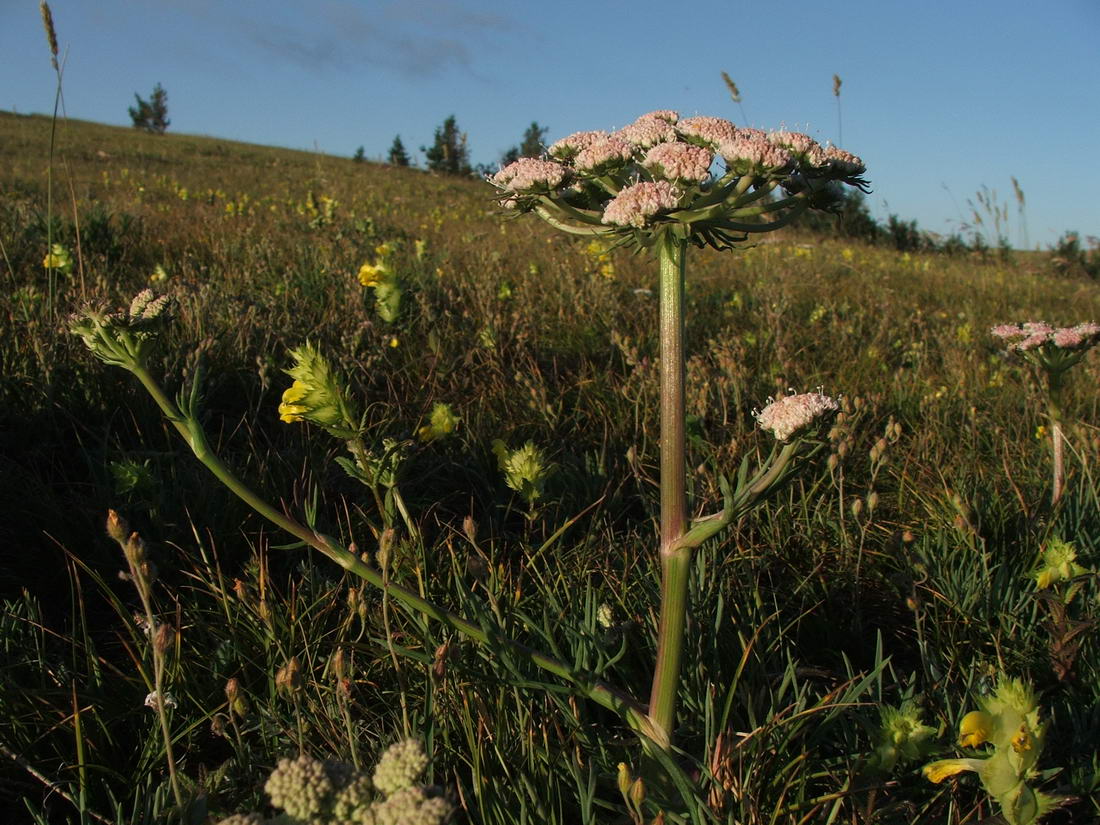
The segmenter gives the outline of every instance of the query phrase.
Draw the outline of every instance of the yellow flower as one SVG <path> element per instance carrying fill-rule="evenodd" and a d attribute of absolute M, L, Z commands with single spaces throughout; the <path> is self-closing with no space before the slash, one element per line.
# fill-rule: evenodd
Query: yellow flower
<path fill-rule="evenodd" d="M 384 264 L 378 264 L 364 263 L 359 270 L 358 275 L 358 279 L 363 287 L 371 287 L 379 285 L 388 271 Z"/>
<path fill-rule="evenodd" d="M 937 784 L 950 777 L 966 771 L 978 771 L 981 766 L 982 760 L 966 759 L 947 759 L 931 763 L 923 767 L 922 772 L 927 779 Z"/>
<path fill-rule="evenodd" d="M 397 348 L 399 345 L 399 340 L 397 336 L 393 336 L 388 340 L 388 345 L 392 348 Z"/>
<path fill-rule="evenodd" d="M 982 711 L 972 711 L 964 716 L 960 723 L 960 734 L 959 743 L 961 747 L 976 747 L 988 741 L 990 737 L 993 725 L 993 720 L 990 715 Z"/>
<path fill-rule="evenodd" d="M 307 386 L 302 382 L 296 379 L 290 387 L 284 391 L 278 411 L 283 422 L 292 423 L 303 421 L 303 414 L 308 411 L 308 407 L 296 403 L 304 398 L 307 393 Z"/>
<path fill-rule="evenodd" d="M 428 442 L 441 438 L 453 432 L 459 421 L 447 403 L 435 403 L 429 419 L 429 423 L 419 428 L 417 432 L 421 441 Z"/>

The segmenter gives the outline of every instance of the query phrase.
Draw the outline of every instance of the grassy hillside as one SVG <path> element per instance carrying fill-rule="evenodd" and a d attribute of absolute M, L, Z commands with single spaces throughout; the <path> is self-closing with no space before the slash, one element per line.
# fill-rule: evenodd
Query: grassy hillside
<path fill-rule="evenodd" d="M 125 514 L 157 559 L 157 610 L 179 629 L 169 663 L 176 756 L 184 776 L 205 780 L 212 815 L 257 808 L 264 776 L 306 737 L 315 756 L 366 759 L 402 733 L 422 736 L 433 755 L 431 780 L 455 795 L 463 822 L 629 822 L 614 766 L 640 759 L 629 732 L 606 711 L 563 693 L 510 685 L 540 679 L 521 661 L 508 669 L 449 631 L 401 613 L 317 553 L 301 549 L 238 501 L 198 464 L 132 376 L 94 360 L 65 321 L 86 303 L 120 307 L 146 285 L 179 301 L 155 363 L 171 393 L 193 380 L 202 363 L 202 418 L 214 450 L 266 499 L 369 555 L 386 546 L 394 578 L 454 609 L 500 616 L 515 636 L 642 693 L 651 658 L 656 599 L 657 425 L 656 267 L 649 258 L 572 241 L 532 218 L 503 220 L 486 183 L 293 151 L 69 121 L 58 124 L 51 170 L 49 119 L 0 113 L 0 318 L 0 552 L 6 658 L 0 683 L 0 745 L 110 821 L 150 821 L 169 798 L 158 721 L 140 705 L 150 688 L 150 642 L 138 627 L 134 586 L 116 578 L 123 556 L 102 529 L 108 507 Z M 1085 570 L 1100 566 L 1096 460 L 1100 452 L 1097 356 L 1073 368 L 1065 396 L 1068 492 L 1052 510 L 1049 425 L 1041 386 L 1024 366 L 1007 361 L 987 331 L 996 323 L 1041 319 L 1060 325 L 1100 319 L 1100 285 L 1052 274 L 1040 255 L 1014 261 L 897 253 L 793 232 L 737 253 L 689 252 L 687 314 L 690 491 L 698 514 L 721 506 L 715 475 L 771 448 L 751 415 L 772 396 L 822 387 L 845 406 L 819 463 L 720 542 L 705 546 L 694 582 L 681 743 L 719 822 L 976 822 L 997 811 L 976 781 L 930 785 L 912 762 L 888 776 L 868 776 L 882 706 L 913 699 L 949 757 L 959 720 L 1003 673 L 1032 682 L 1051 728 L 1042 762 L 1047 790 L 1077 797 L 1060 821 L 1094 821 L 1097 808 L 1100 646 L 1087 629 L 1100 610 L 1095 575 L 1041 590 L 1030 575 L 1055 537 L 1072 543 Z M 369 425 L 371 450 L 384 456 L 384 439 L 405 443 L 398 484 L 409 522 L 339 468 L 344 444 L 309 425 L 278 420 L 292 349 L 310 341 L 336 366 Z M 0 795 L 58 822 L 79 820 L 74 808 L 12 759 L 0 769 Z M 508 488 L 492 447 L 495 439 L 514 450 L 531 441 L 552 469 L 533 503 Z M 357 275 L 387 243 L 402 295 L 389 320 Z M 459 418 L 454 433 L 430 442 L 417 436 L 441 403 Z M 290 700 L 274 680 L 293 655 L 304 665 L 304 688 Z M 237 678 L 252 707 L 238 718 L 226 704 L 226 680 Z M 71 273 L 42 267 L 51 242 L 72 253 Z M 340 649 L 354 661 L 349 677 L 334 678 L 331 657 Z M 614 618 L 602 631 L 595 616 L 603 604 Z"/>

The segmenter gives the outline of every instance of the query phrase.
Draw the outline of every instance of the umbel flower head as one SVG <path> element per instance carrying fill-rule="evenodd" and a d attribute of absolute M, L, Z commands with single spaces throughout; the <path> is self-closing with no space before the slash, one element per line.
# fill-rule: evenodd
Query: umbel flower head
<path fill-rule="evenodd" d="M 359 434 L 360 426 L 359 417 L 347 395 L 344 385 L 337 377 L 330 364 L 312 344 L 307 343 L 290 352 L 295 364 L 285 372 L 293 379 L 292 385 L 283 394 L 279 409 L 280 419 L 287 423 L 309 421 L 323 427 L 332 435 L 342 438 L 352 438 Z"/>
<path fill-rule="evenodd" d="M 728 248 L 748 239 L 750 234 L 778 229 L 807 207 L 828 208 L 836 202 L 836 183 L 850 184 L 866 191 L 863 163 L 857 156 L 835 147 L 823 147 L 806 134 L 783 131 L 769 134 L 757 129 L 739 128 L 725 119 L 701 116 L 681 119 L 675 111 L 654 111 L 615 132 L 589 131 L 574 133 L 551 145 L 545 159 L 523 158 L 508 165 L 487 180 L 498 189 L 500 205 L 519 212 L 533 211 L 558 228 L 574 234 L 611 237 L 617 243 L 648 247 L 667 233 L 699 245 Z"/>
<path fill-rule="evenodd" d="M 1009 353 L 1013 354 L 1041 368 L 1056 379 L 1081 360 L 1087 351 L 1100 342 L 1100 325 L 1092 322 L 1081 323 L 1071 327 L 1056 328 L 1044 322 L 1029 321 L 1019 325 L 1004 324 L 993 327 L 990 334 L 1004 342 Z"/>
<path fill-rule="evenodd" d="M 777 400 L 769 399 L 769 404 L 755 415 L 760 428 L 770 430 L 778 441 L 789 441 L 793 436 L 806 434 L 821 427 L 825 423 L 840 409 L 836 400 L 820 392 L 786 395 Z"/>
<path fill-rule="evenodd" d="M 374 786 L 380 791 L 388 796 L 415 785 L 421 774 L 428 765 L 428 759 L 419 741 L 415 739 L 407 739 L 396 743 L 388 748 L 380 758 L 373 775 Z"/>
<path fill-rule="evenodd" d="M 104 362 L 129 369 L 144 368 L 157 337 L 171 319 L 175 306 L 175 300 L 167 294 L 157 297 L 150 288 L 137 293 L 128 310 L 108 312 L 100 308 L 87 307 L 70 318 L 70 331 L 81 337 L 89 350 Z"/>
<path fill-rule="evenodd" d="M 959 747 L 974 748 L 991 745 L 993 752 L 983 758 L 963 758 L 939 760 L 924 766 L 923 773 L 931 782 L 938 783 L 951 776 L 968 771 L 976 772 L 984 788 L 1000 804 L 1004 818 L 1011 825 L 1030 825 L 1058 806 L 1060 800 L 1036 790 L 1026 783 L 1034 771 L 1044 744 L 1046 725 L 1040 720 L 1038 703 L 1031 688 L 1021 681 L 1002 677 L 993 695 L 980 700 L 981 709 L 966 714 L 960 722 Z"/>

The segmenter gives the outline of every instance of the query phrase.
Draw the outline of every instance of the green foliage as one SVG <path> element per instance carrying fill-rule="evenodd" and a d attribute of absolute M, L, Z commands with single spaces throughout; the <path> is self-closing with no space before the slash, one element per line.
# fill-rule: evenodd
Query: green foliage
<path fill-rule="evenodd" d="M 132 122 L 133 127 L 149 133 L 161 135 L 165 133 L 171 121 L 167 118 L 167 93 L 158 82 L 149 99 L 145 100 L 135 93 L 135 97 L 137 105 L 128 109 Z"/>

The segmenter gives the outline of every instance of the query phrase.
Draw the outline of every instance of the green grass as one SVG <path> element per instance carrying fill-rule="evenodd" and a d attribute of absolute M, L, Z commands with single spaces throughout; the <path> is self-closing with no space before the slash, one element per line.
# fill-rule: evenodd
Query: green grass
<path fill-rule="evenodd" d="M 126 564 L 102 528 L 108 507 L 121 511 L 146 540 L 158 566 L 157 609 L 181 630 L 168 666 L 177 759 L 218 816 L 262 806 L 261 782 L 279 757 L 297 752 L 301 725 L 311 753 L 369 762 L 402 732 L 401 701 L 434 757 L 431 780 L 454 793 L 464 822 L 627 822 L 615 765 L 641 762 L 636 742 L 616 717 L 566 692 L 533 686 L 544 677 L 391 607 L 388 639 L 379 595 L 267 526 L 204 472 L 130 376 L 97 363 L 64 325 L 84 301 L 121 306 L 161 267 L 181 310 L 162 347 L 161 374 L 173 390 L 205 363 L 203 420 L 216 450 L 254 487 L 295 515 L 314 507 L 319 528 L 373 555 L 384 523 L 371 496 L 332 461 L 342 446 L 318 430 L 277 421 L 290 349 L 310 339 L 346 374 L 377 438 L 411 438 L 440 401 L 462 418 L 454 435 L 410 450 L 399 484 L 422 537 L 395 535 L 394 578 L 467 615 L 498 618 L 515 636 L 642 694 L 652 665 L 659 569 L 655 556 L 657 417 L 656 265 L 618 252 L 610 279 L 590 252 L 534 220 L 501 221 L 486 184 L 299 152 L 69 121 L 59 124 L 53 215 L 45 214 L 49 119 L 0 114 L 0 455 L 2 636 L 0 744 L 96 813 L 118 822 L 151 822 L 171 805 L 157 721 L 141 702 L 152 688 L 149 643 L 135 620 L 136 591 L 115 574 Z M 751 412 L 790 387 L 844 395 L 845 412 L 825 460 L 722 541 L 705 546 L 696 568 L 679 737 L 683 761 L 722 822 L 974 822 L 995 813 L 974 781 L 931 786 L 910 763 L 885 782 L 863 776 L 881 704 L 914 697 L 950 754 L 958 720 L 1003 671 L 1033 681 L 1052 726 L 1041 768 L 1061 768 L 1043 787 L 1079 797 L 1059 821 L 1093 822 L 1097 809 L 1100 655 L 1095 634 L 1070 635 L 1075 623 L 1097 620 L 1097 580 L 1091 575 L 1061 620 L 1028 576 L 1050 535 L 1073 541 L 1086 568 L 1099 567 L 1097 356 L 1075 368 L 1068 394 L 1068 495 L 1050 513 L 1050 453 L 1036 381 L 1000 356 L 987 331 L 994 323 L 1041 318 L 1061 325 L 1100 317 L 1100 286 L 1060 275 L 1041 254 L 1012 260 L 912 255 L 790 233 L 741 253 L 689 252 L 687 309 L 689 464 L 733 472 L 745 453 L 770 448 Z M 8 820 L 91 821 L 12 759 L 0 761 L 0 793 Z M 490 445 L 497 437 L 514 448 L 531 439 L 556 466 L 534 520 L 503 480 Z M 397 242 L 394 262 L 405 291 L 399 319 L 386 324 L 355 275 L 381 242 Z M 42 260 L 51 232 L 78 260 L 51 307 Z M 297 707 L 274 689 L 277 670 L 296 655 L 307 677 Z M 689 479 L 696 511 L 715 511 L 721 497 L 710 469 Z M 224 687 L 237 677 L 251 705 L 245 718 L 229 715 Z M 354 662 L 346 685 L 334 678 L 330 658 L 340 649 Z M 612 628 L 597 623 L 598 605 L 611 606 Z"/>

